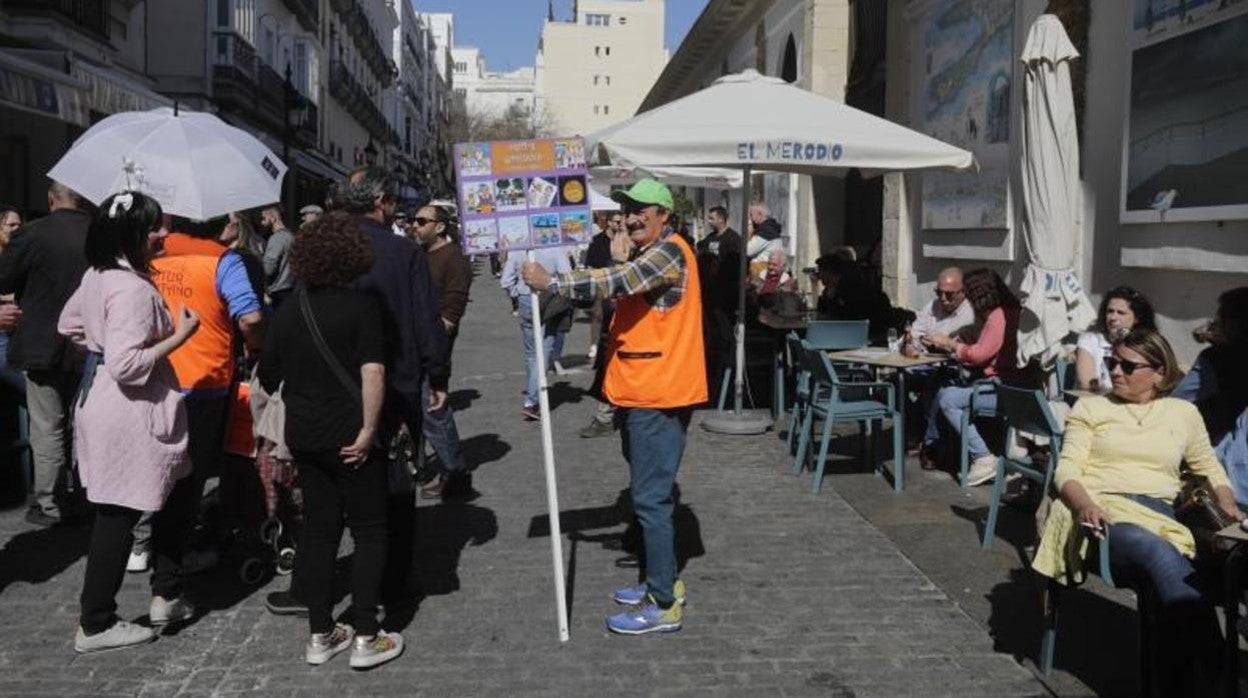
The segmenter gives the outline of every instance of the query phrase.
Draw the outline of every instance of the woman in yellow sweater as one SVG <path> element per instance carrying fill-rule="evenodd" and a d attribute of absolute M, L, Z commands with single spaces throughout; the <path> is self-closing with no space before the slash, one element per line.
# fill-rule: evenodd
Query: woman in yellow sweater
<path fill-rule="evenodd" d="M 1226 474 L 1213 453 L 1201 417 L 1193 405 L 1167 396 L 1181 377 L 1173 352 L 1167 341 L 1154 330 L 1136 329 L 1114 343 L 1111 355 L 1105 358 L 1114 389 L 1109 396 L 1080 399 L 1067 420 L 1064 445 L 1054 480 L 1064 507 L 1054 506 L 1032 566 L 1039 572 L 1063 582 L 1066 571 L 1061 554 L 1076 525 L 1094 539 L 1109 539 L 1111 573 L 1116 581 L 1156 601 L 1159 612 L 1163 691 L 1165 695 L 1211 695 L 1203 690 L 1192 694 L 1193 686 L 1213 687 L 1222 679 L 1219 633 L 1212 605 L 1202 595 L 1193 562 L 1195 547 L 1190 532 L 1174 520 L 1173 502 L 1180 489 L 1179 471 L 1182 461 L 1196 474 L 1207 476 L 1213 485 L 1220 507 L 1239 521 L 1245 517 L 1236 506 Z"/>

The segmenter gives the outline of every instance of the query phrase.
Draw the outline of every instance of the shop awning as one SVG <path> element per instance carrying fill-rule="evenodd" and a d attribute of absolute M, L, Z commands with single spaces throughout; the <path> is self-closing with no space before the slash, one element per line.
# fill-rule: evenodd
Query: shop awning
<path fill-rule="evenodd" d="M 174 104 L 172 100 L 151 90 L 146 86 L 115 71 L 78 59 L 70 58 L 70 74 L 86 87 L 87 105 L 91 110 L 105 114 L 111 114 L 132 111 L 147 111 L 161 106 L 170 107 Z"/>
<path fill-rule="evenodd" d="M 87 107 L 87 99 L 81 83 L 65 73 L 56 71 L 20 57 L 9 51 L 0 50 L 0 105 L 56 119 L 85 128 L 90 125 Z"/>
<path fill-rule="evenodd" d="M 329 162 L 316 155 L 303 150 L 295 150 L 293 159 L 295 166 L 309 173 L 333 182 L 344 180 L 349 172 Z"/>

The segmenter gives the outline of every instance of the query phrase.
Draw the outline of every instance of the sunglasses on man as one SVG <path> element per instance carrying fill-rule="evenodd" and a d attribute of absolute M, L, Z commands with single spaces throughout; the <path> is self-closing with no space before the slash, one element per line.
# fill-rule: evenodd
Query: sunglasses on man
<path fill-rule="evenodd" d="M 438 222 L 437 218 L 426 218 L 417 216 L 413 218 L 414 223 L 418 226 L 422 227 L 428 224 Z"/>
<path fill-rule="evenodd" d="M 1124 375 L 1131 376 L 1136 370 L 1144 368 L 1157 369 L 1158 366 L 1145 362 L 1134 362 L 1113 356 L 1105 356 L 1104 361 L 1107 370 L 1111 372 L 1120 367 Z"/>

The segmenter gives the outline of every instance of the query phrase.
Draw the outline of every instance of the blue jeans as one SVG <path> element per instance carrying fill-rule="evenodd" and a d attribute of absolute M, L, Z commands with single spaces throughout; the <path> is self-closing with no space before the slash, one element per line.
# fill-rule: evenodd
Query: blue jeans
<path fill-rule="evenodd" d="M 431 445 L 440 462 L 440 469 L 443 474 L 460 473 L 467 472 L 462 453 L 459 436 L 453 412 L 448 402 L 439 410 L 430 412 L 426 410 L 423 416 L 422 430 L 424 439 Z M 429 404 L 431 388 L 427 377 L 422 384 L 422 407 Z M 423 446 L 418 450 L 422 464 L 424 460 L 424 450 Z"/>
<path fill-rule="evenodd" d="M 1139 526 L 1125 523 L 1111 525 L 1108 530 L 1110 567 L 1116 584 L 1140 592 L 1141 606 L 1149 599 L 1156 603 L 1159 670 L 1164 695 L 1189 695 L 1194 675 L 1197 684 L 1209 685 L 1220 677 L 1223 669 L 1222 662 L 1221 635 L 1212 603 L 1205 598 L 1197 584 L 1197 572 L 1194 561 L 1184 556 L 1173 546 L 1157 535 Z M 1134 494 L 1132 500 L 1173 519 L 1174 512 L 1170 502 Z"/>
<path fill-rule="evenodd" d="M 927 428 L 923 440 L 924 446 L 930 446 L 939 440 L 938 414 L 943 414 L 956 433 L 960 434 L 963 414 L 969 408 L 971 396 L 975 387 L 950 385 L 939 389 L 929 407 Z M 967 440 L 969 456 L 972 460 L 990 454 L 989 450 L 972 420 L 968 424 Z M 975 399 L 976 406 L 995 410 L 997 402 L 996 394 L 988 387 L 980 387 Z"/>
<path fill-rule="evenodd" d="M 646 581 L 649 592 L 662 607 L 670 606 L 675 600 L 673 589 L 676 573 L 673 514 L 674 510 L 673 488 L 685 446 L 688 426 L 692 412 L 690 408 L 664 410 L 631 408 L 624 411 L 621 431 L 623 451 L 630 468 L 630 491 L 634 511 L 642 527 L 645 553 Z"/>
<path fill-rule="evenodd" d="M 536 362 L 534 338 L 534 330 L 530 308 L 526 297 L 521 299 L 519 317 L 526 365 L 527 381 L 525 395 L 525 406 L 537 406 L 539 402 L 539 381 L 541 374 L 537 369 Z M 543 337 L 544 358 L 547 362 L 551 362 L 555 349 L 555 335 L 548 333 Z"/>

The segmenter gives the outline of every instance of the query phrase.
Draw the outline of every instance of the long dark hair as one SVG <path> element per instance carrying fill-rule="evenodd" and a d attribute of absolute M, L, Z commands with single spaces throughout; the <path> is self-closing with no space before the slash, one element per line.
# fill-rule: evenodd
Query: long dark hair
<path fill-rule="evenodd" d="M 1097 318 L 1097 329 L 1103 334 L 1108 336 L 1108 330 L 1106 324 L 1106 316 L 1110 301 L 1117 299 L 1122 300 L 1127 303 L 1135 318 L 1135 324 L 1133 328 L 1156 330 L 1155 315 L 1152 305 L 1142 293 L 1128 286 L 1118 286 L 1106 292 L 1100 305 Z"/>
<path fill-rule="evenodd" d="M 161 205 L 150 197 L 138 192 L 122 192 L 106 199 L 100 206 L 96 217 L 89 229 L 84 250 L 89 266 L 98 271 L 122 268 L 118 260 L 124 258 L 134 270 L 145 274 L 149 273 L 148 235 L 160 225 L 162 217 Z"/>
<path fill-rule="evenodd" d="M 1012 308 L 1021 308 L 1020 302 L 997 272 L 987 268 L 979 268 L 967 272 L 964 277 L 964 285 L 967 299 L 970 303 L 977 317 L 983 317 L 999 307 Z"/>

